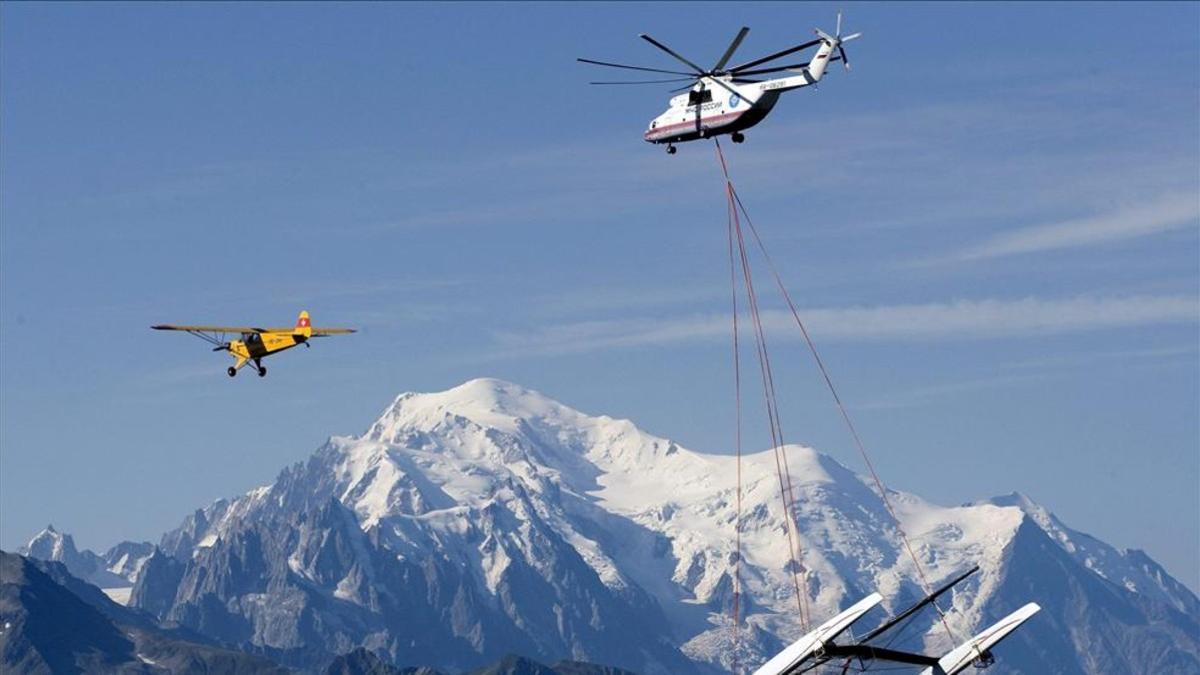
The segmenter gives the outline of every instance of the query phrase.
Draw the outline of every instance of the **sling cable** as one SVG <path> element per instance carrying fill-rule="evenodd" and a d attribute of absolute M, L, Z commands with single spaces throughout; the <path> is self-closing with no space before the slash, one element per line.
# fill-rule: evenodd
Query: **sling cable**
<path fill-rule="evenodd" d="M 878 474 L 863 441 L 797 308 L 746 209 L 732 181 L 719 139 L 713 141 L 725 184 L 731 289 L 735 398 L 735 448 L 737 467 L 734 590 L 732 613 L 734 642 L 733 657 L 734 672 L 739 672 L 737 666 L 740 647 L 742 494 L 742 434 L 741 359 L 739 341 L 738 270 L 755 341 L 754 351 L 759 364 L 766 412 L 778 477 L 781 499 L 785 511 L 791 573 L 801 628 L 806 632 L 812 620 L 807 590 L 807 571 L 803 564 L 803 550 L 796 519 L 796 499 L 787 460 L 772 368 L 762 323 L 758 295 L 755 289 L 745 234 L 747 228 L 793 318 L 835 404 L 868 470 L 876 489 L 913 564 L 923 591 L 928 595 L 931 589 L 924 567 L 917 556 L 890 500 L 887 488 Z M 939 604 L 932 602 L 941 624 L 954 643 L 957 638 Z"/>

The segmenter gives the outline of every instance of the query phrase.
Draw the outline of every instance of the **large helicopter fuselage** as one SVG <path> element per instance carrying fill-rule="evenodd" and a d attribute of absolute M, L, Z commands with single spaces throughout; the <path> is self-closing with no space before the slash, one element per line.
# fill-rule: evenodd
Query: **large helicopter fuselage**
<path fill-rule="evenodd" d="M 816 68 L 811 65 L 792 76 L 751 83 L 737 84 L 724 80 L 726 88 L 706 78 L 697 83 L 692 89 L 671 99 L 667 110 L 651 121 L 643 136 L 647 142 L 668 145 L 727 134 L 737 134 L 759 123 L 771 112 L 783 92 L 816 84 L 824 74 L 829 49 L 827 46 L 818 51 L 817 59 L 823 61 Z"/>
<path fill-rule="evenodd" d="M 739 132 L 749 128 L 762 121 L 773 108 L 779 97 L 778 91 L 761 97 L 753 105 L 738 95 L 732 94 L 719 87 L 714 90 L 706 89 L 702 94 L 712 94 L 712 99 L 707 102 L 688 104 L 688 94 L 672 100 L 670 108 L 653 120 L 644 134 L 644 140 L 653 143 L 677 143 Z M 688 93 L 700 93 L 694 90 Z"/>

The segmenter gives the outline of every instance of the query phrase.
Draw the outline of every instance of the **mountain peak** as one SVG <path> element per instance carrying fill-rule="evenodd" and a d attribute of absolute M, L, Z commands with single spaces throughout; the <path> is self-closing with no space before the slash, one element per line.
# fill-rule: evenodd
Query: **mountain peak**
<path fill-rule="evenodd" d="M 69 534 L 60 533 L 52 525 L 48 526 L 32 537 L 19 551 L 23 554 L 42 559 L 61 561 L 76 556 L 77 554 L 73 539 Z"/>
<path fill-rule="evenodd" d="M 365 436 L 375 440 L 392 440 L 403 430 L 416 430 L 428 432 L 467 421 L 478 426 L 512 434 L 520 434 L 526 426 L 545 427 L 575 426 L 597 420 L 610 421 L 606 418 L 591 418 L 538 392 L 507 381 L 493 378 L 476 378 L 441 392 L 425 393 L 409 392 L 399 395 L 370 428 Z"/>
<path fill-rule="evenodd" d="M 1035 502 L 1027 495 L 1018 491 L 1014 491 L 1004 495 L 999 495 L 991 498 L 986 502 L 998 506 L 1017 506 L 1027 511 L 1033 509 L 1042 509 L 1042 507 Z"/>

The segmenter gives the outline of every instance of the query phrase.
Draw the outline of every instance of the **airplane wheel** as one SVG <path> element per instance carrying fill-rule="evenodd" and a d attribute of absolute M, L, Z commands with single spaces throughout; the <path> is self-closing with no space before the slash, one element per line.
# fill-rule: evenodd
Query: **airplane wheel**
<path fill-rule="evenodd" d="M 667 151 L 667 153 L 672 155 L 676 154 L 677 150 L 678 149 L 673 146 L 668 146 Z"/>
<path fill-rule="evenodd" d="M 732 141 L 735 143 L 743 143 L 745 139 L 744 135 L 740 133 L 733 133 L 731 136 Z"/>
<path fill-rule="evenodd" d="M 260 366 L 258 369 L 258 373 L 259 377 L 265 377 L 267 370 L 264 366 Z"/>
<path fill-rule="evenodd" d="M 237 372 L 236 368 L 232 367 L 227 368 L 227 373 L 229 377 L 235 377 L 237 373 Z"/>

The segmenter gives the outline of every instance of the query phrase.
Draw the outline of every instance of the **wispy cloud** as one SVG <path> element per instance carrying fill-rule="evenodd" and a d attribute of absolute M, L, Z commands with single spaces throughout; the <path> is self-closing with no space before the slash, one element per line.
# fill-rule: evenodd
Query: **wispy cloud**
<path fill-rule="evenodd" d="M 728 301 L 730 288 L 714 284 L 710 285 L 652 288 L 616 287 L 599 289 L 589 288 L 577 291 L 559 292 L 529 299 L 530 304 L 537 312 L 549 315 L 557 315 L 619 311 L 642 310 L 649 308 L 663 308 L 675 306 L 706 304 L 716 301 Z"/>
<path fill-rule="evenodd" d="M 1095 245 L 1147 236 L 1176 229 L 1194 226 L 1200 218 L 1200 196 L 1193 192 L 1167 194 L 1143 204 L 1125 207 L 1106 213 L 1083 218 L 1028 227 L 997 235 L 979 245 L 968 248 L 953 257 L 957 260 L 966 261 Z"/>
<path fill-rule="evenodd" d="M 1034 374 L 1004 375 L 953 382 L 947 382 L 895 392 L 854 406 L 857 410 L 880 410 L 909 408 L 924 405 L 944 398 L 987 389 L 1004 388 L 1039 383 L 1047 379 L 1047 374 Z"/>
<path fill-rule="evenodd" d="M 1006 369 L 1035 370 L 1041 371 L 1093 365 L 1101 361 L 1118 362 L 1128 365 L 1158 364 L 1164 362 L 1173 363 L 1184 360 L 1195 360 L 1200 349 L 1195 345 L 1178 345 L 1166 347 L 1154 347 L 1138 349 L 1108 350 L 1061 354 L 1015 362 L 1006 365 Z"/>
<path fill-rule="evenodd" d="M 867 307 L 819 308 L 800 311 L 807 325 L 819 340 L 859 341 L 884 340 L 929 341 L 1029 336 L 1088 331 L 1143 325 L 1196 323 L 1200 318 L 1200 298 L 1178 295 L 1112 297 L 1081 296 L 1062 299 L 1027 298 L 1014 300 L 994 299 Z M 498 333 L 496 348 L 488 358 L 500 358 L 542 354 L 564 354 L 626 348 L 667 345 L 728 338 L 731 324 L 727 314 L 695 314 L 685 316 L 577 322 L 551 325 L 534 331 Z M 768 331 L 793 339 L 799 338 L 790 313 L 778 310 L 763 312 L 763 323 Z"/>

